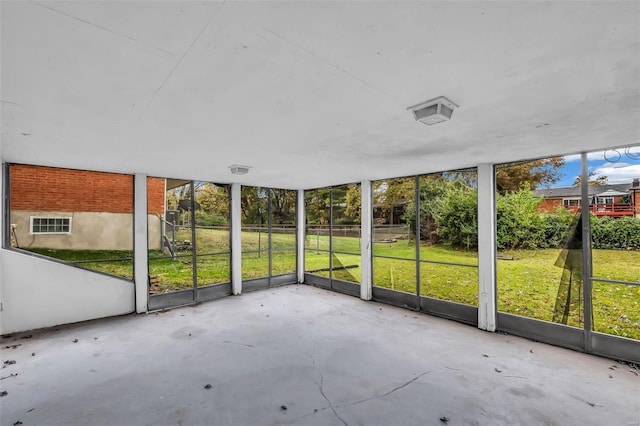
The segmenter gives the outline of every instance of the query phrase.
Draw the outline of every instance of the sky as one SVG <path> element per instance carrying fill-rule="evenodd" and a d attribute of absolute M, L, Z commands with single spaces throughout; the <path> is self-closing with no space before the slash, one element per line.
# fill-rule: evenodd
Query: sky
<path fill-rule="evenodd" d="M 589 172 L 594 172 L 596 176 L 608 176 L 608 182 L 612 184 L 621 183 L 628 183 L 632 182 L 633 178 L 640 178 L 640 145 L 635 147 L 612 149 L 604 151 L 594 152 L 587 154 Z M 580 175 L 581 166 L 580 155 L 565 155 L 565 166 L 561 169 L 562 179 L 552 186 L 555 187 L 565 187 L 572 186 L 576 177 Z"/>

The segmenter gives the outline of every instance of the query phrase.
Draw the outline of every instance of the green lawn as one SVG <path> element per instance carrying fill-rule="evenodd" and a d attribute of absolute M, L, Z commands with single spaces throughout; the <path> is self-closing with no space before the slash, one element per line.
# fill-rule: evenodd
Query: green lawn
<path fill-rule="evenodd" d="M 498 311 L 552 322 L 563 267 L 555 265 L 561 250 L 549 249 L 544 250 L 508 251 L 503 253 L 514 260 L 497 260 Z M 421 295 L 478 306 L 477 254 L 444 246 L 424 246 L 420 248 Z M 594 330 L 640 340 L 640 286 L 593 282 L 593 310 Z M 401 239 L 395 242 L 374 244 L 373 276 L 374 285 L 412 294 L 416 292 L 415 243 Z M 197 232 L 197 274 L 199 286 L 230 282 L 229 254 L 212 255 L 229 251 L 229 231 L 203 230 Z M 152 292 L 164 292 L 193 287 L 192 260 L 191 251 L 180 252 L 174 261 L 158 251 L 150 251 L 149 274 L 154 275 L 159 284 L 152 286 Z M 105 259 L 126 259 L 103 262 L 78 263 L 81 266 L 132 279 L 133 269 L 130 251 L 87 251 L 31 249 L 37 253 L 71 262 Z M 640 251 L 593 250 L 593 275 L 598 278 L 636 282 L 640 281 Z M 242 232 L 243 260 L 243 279 L 263 277 L 268 274 L 268 236 L 255 232 Z M 347 253 L 335 253 L 333 277 L 357 283 L 360 278 L 360 242 L 358 238 L 334 236 L 333 249 Z M 329 252 L 329 240 L 327 236 L 309 235 L 305 242 L 305 270 L 329 278 Z M 277 250 L 272 253 L 273 275 L 296 272 L 295 234 L 273 234 L 272 243 Z M 578 308 L 569 311 L 567 324 L 580 327 L 583 322 Z M 182 229 L 176 236 L 177 241 L 192 240 L 190 230 Z"/>

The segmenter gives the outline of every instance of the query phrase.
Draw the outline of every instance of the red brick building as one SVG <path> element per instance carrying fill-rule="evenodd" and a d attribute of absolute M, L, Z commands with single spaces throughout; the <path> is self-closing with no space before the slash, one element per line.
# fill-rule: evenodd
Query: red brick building
<path fill-rule="evenodd" d="M 13 243 L 22 248 L 39 247 L 62 249 L 78 249 L 131 250 L 133 246 L 133 213 L 134 187 L 132 175 L 28 165 L 12 164 L 9 169 L 10 195 L 10 219 Z M 165 179 L 148 178 L 148 209 L 151 247 L 160 247 L 160 231 L 150 232 L 161 229 L 159 222 L 165 210 Z"/>
<path fill-rule="evenodd" d="M 598 186 L 589 186 L 588 191 L 590 203 L 589 208 L 591 212 L 598 216 L 608 216 L 613 217 L 634 216 L 640 218 L 640 179 L 636 178 L 631 183 L 623 184 L 617 184 Z M 571 210 L 577 211 L 581 205 L 581 187 L 564 187 L 562 188 L 541 189 L 535 191 L 535 196 L 544 199 L 537 208 L 541 211 L 553 211 L 560 207 L 564 207 Z"/>

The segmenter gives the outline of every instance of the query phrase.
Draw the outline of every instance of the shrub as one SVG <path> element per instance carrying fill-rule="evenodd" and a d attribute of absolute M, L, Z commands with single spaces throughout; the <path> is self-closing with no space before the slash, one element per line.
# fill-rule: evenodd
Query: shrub
<path fill-rule="evenodd" d="M 613 218 L 606 216 L 599 218 L 592 214 L 591 217 L 591 224 L 593 248 L 600 249 L 633 249 L 640 250 L 640 219 L 631 217 Z"/>
<path fill-rule="evenodd" d="M 519 248 L 528 249 L 533 249 L 540 248 L 545 246 L 545 224 L 543 218 L 537 211 L 537 206 L 543 200 L 535 197 L 530 189 L 529 185 L 525 184 L 520 190 L 502 195 L 498 196 L 497 201 L 497 221 L 496 225 L 497 233 L 497 245 L 499 249 L 515 249 Z"/>
<path fill-rule="evenodd" d="M 435 211 L 435 222 L 437 226 L 437 235 L 449 244 L 467 249 L 476 248 L 478 247 L 477 202 L 477 191 L 462 183 L 456 183 L 443 197 L 438 200 L 437 207 Z"/>
<path fill-rule="evenodd" d="M 561 248 L 574 230 L 572 226 L 571 227 L 575 214 L 563 207 L 559 207 L 552 213 L 546 213 L 542 215 L 544 224 L 545 238 L 541 247 L 548 248 Z"/>
<path fill-rule="evenodd" d="M 227 220 L 221 215 L 200 210 L 196 210 L 195 215 L 196 220 L 196 224 L 200 226 L 219 226 L 227 224 Z"/>

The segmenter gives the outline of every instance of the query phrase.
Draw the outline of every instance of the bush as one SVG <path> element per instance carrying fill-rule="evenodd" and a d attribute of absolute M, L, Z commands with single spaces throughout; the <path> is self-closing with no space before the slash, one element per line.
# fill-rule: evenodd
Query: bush
<path fill-rule="evenodd" d="M 462 247 L 468 250 L 472 248 L 478 248 L 477 201 L 477 191 L 464 184 L 460 183 L 455 185 L 438 201 L 435 213 L 435 222 L 437 226 L 437 234 L 441 239 L 454 246 Z"/>
<path fill-rule="evenodd" d="M 196 210 L 195 216 L 196 220 L 196 224 L 200 226 L 221 226 L 227 224 L 227 220 L 221 215 L 200 210 Z"/>
<path fill-rule="evenodd" d="M 537 207 L 543 200 L 534 196 L 529 186 L 525 185 L 520 190 L 497 196 L 497 220 L 496 224 L 498 249 L 527 249 L 562 248 L 575 231 L 575 214 L 561 206 L 552 213 L 539 213 Z M 461 182 L 427 181 L 422 183 L 420 194 L 421 238 L 433 244 L 442 242 L 458 247 L 468 249 L 477 248 L 477 190 Z M 616 218 L 606 217 L 598 218 L 592 214 L 591 222 L 593 249 L 611 249 L 640 250 L 640 219 L 631 217 Z M 407 205 L 403 219 L 411 226 L 411 231 L 415 232 L 415 204 L 411 202 Z"/>
<path fill-rule="evenodd" d="M 534 197 L 533 193 L 530 189 L 529 185 L 525 184 L 520 190 L 502 195 L 498 196 L 497 201 L 497 221 L 496 225 L 497 233 L 497 247 L 500 249 L 515 249 L 519 248 L 528 249 L 533 249 L 545 247 L 545 223 L 543 217 L 538 213 L 537 208 L 542 199 Z"/>
<path fill-rule="evenodd" d="M 438 234 L 438 228 L 435 219 L 439 208 L 441 200 L 448 192 L 451 182 L 441 179 L 429 177 L 421 177 L 420 184 L 419 198 L 420 212 L 420 238 L 434 244 L 440 242 L 440 237 Z M 406 206 L 402 218 L 405 223 L 409 224 L 411 233 L 415 235 L 415 230 L 416 208 L 415 203 L 412 199 Z"/>
<path fill-rule="evenodd" d="M 542 215 L 544 224 L 545 238 L 542 247 L 547 248 L 561 248 L 574 231 L 573 227 L 571 226 L 574 219 L 574 214 L 568 210 L 562 207 L 558 207 L 554 213 L 547 213 Z"/>
<path fill-rule="evenodd" d="M 631 217 L 626 217 L 618 218 L 604 217 L 598 218 L 592 214 L 591 217 L 591 224 L 593 248 L 600 249 L 633 249 L 640 250 L 640 219 Z"/>

